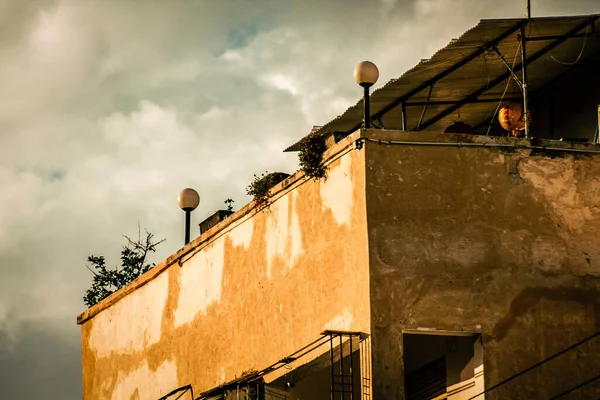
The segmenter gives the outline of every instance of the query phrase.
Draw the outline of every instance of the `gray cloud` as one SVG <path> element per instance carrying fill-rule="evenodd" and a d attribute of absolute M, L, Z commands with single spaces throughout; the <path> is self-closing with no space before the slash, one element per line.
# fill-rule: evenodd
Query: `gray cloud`
<path fill-rule="evenodd" d="M 70 322 L 63 318 L 50 321 L 39 319 L 19 323 L 15 337 L 11 337 L 4 331 L 0 331 L 0 397 L 9 399 L 47 398 L 52 399 L 75 399 L 81 397 L 81 386 L 77 381 L 81 379 L 81 365 L 78 342 L 79 336 L 70 332 L 65 332 L 64 326 Z"/>
<path fill-rule="evenodd" d="M 524 14 L 524 0 L 499 3 L 491 0 L 345 1 L 186 2 L 0 0 L 0 211 L 0 334 L 0 361 L 0 377 L 27 387 L 25 395 L 15 394 L 9 398 L 78 398 L 80 389 L 78 328 L 73 319 L 84 308 L 81 298 L 92 278 L 83 265 L 88 254 L 106 254 L 109 263 L 117 263 L 122 234 L 136 235 L 137 222 L 166 241 L 154 259 L 157 263 L 182 245 L 182 214 L 174 202 L 180 188 L 194 186 L 202 196 L 201 206 L 194 214 L 195 223 L 222 206 L 229 196 L 241 207 L 248 199 L 244 192 L 254 173 L 278 170 L 290 172 L 297 168 L 296 156 L 281 151 L 308 131 L 313 124 L 323 124 L 357 101 L 361 92 L 352 79 L 353 66 L 362 59 L 375 60 L 381 71 L 380 85 L 397 76 L 477 23 L 480 18 L 518 17 Z M 600 13 L 597 1 L 534 0 L 533 15 Z M 42 384 L 57 377 L 63 377 L 67 392 L 50 396 Z M 38 349 L 39 357 L 31 358 L 31 343 L 47 343 L 48 349 Z M 13 364 L 31 371 L 23 375 Z"/>

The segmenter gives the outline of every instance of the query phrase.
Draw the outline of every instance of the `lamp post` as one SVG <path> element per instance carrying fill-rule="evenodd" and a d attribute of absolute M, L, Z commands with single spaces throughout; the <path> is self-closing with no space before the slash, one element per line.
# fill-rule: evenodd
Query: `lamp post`
<path fill-rule="evenodd" d="M 190 242 L 190 226 L 191 212 L 196 209 L 200 202 L 200 198 L 198 193 L 194 189 L 190 188 L 184 188 L 180 193 L 177 200 L 180 207 L 185 213 L 185 246 Z"/>
<path fill-rule="evenodd" d="M 378 81 L 379 71 L 375 64 L 369 61 L 363 61 L 356 65 L 354 72 L 354 78 L 357 84 L 363 87 L 364 91 L 364 102 L 363 106 L 364 110 L 364 123 L 365 129 L 370 128 L 370 105 L 369 88 Z"/>

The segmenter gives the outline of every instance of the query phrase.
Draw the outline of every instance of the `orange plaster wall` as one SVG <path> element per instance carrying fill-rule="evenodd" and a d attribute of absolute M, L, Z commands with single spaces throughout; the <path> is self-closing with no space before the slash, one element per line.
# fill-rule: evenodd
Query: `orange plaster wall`
<path fill-rule="evenodd" d="M 276 196 L 269 208 L 235 219 L 210 240 L 197 244 L 198 252 L 183 257 L 181 267 L 175 262 L 144 285 L 117 301 L 107 301 L 106 308 L 92 316 L 80 317 L 82 328 L 84 399 L 155 399 L 178 387 L 191 383 L 196 394 L 232 379 L 249 369 L 262 369 L 316 339 L 325 328 L 370 332 L 369 277 L 366 221 L 364 151 L 347 147 L 346 152 L 330 163 L 327 180 L 307 180 L 301 177 Z"/>

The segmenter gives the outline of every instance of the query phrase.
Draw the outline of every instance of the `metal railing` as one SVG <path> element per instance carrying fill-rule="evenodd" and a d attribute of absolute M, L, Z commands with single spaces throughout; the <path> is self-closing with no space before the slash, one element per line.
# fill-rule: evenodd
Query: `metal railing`
<path fill-rule="evenodd" d="M 171 400 L 169 397 L 173 396 L 178 393 L 180 393 L 179 396 L 172 400 L 179 400 L 183 395 L 189 391 L 191 395 L 191 399 L 194 400 L 194 398 L 193 389 L 191 384 L 190 384 L 183 386 L 172 391 L 167 394 L 159 399 L 160 400 Z"/>
<path fill-rule="evenodd" d="M 352 353 L 356 350 L 364 351 L 371 349 L 364 347 L 363 341 L 369 336 L 361 332 L 335 331 L 328 330 L 321 333 L 320 337 L 295 352 L 260 371 L 253 371 L 238 378 L 206 391 L 194 398 L 192 386 L 188 385 L 177 388 L 158 400 L 171 400 L 170 397 L 180 393 L 176 400 L 189 391 L 193 400 L 203 400 L 217 397 L 229 391 L 236 391 L 239 398 L 240 390 L 247 390 L 253 386 L 256 390 L 255 397 L 260 398 L 264 387 L 264 376 L 285 367 L 289 368 L 290 364 L 325 345 L 329 344 L 329 348 L 331 371 L 331 396 L 335 399 L 339 399 L 335 395 L 341 395 L 340 400 L 353 399 L 355 388 Z M 370 398 L 370 376 L 364 376 L 360 385 L 363 394 Z M 347 355 L 350 359 L 350 364 L 344 367 L 344 352 L 350 350 Z M 353 348 L 352 338 L 358 338 L 358 346 Z M 366 368 L 363 364 L 367 362 L 361 358 L 360 368 Z M 347 349 L 344 343 L 344 338 L 347 339 Z M 339 363 L 339 372 L 333 369 L 337 367 Z M 333 343 L 339 339 L 339 345 Z M 367 370 L 370 374 L 370 364 Z M 340 360 L 336 362 L 338 354 Z M 335 350 L 339 348 L 339 354 Z"/>

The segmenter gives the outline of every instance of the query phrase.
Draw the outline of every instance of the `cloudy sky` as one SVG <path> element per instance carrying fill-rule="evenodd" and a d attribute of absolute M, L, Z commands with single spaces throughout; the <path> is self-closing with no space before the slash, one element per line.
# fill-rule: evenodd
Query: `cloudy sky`
<path fill-rule="evenodd" d="M 75 318 L 85 307 L 81 299 L 92 278 L 84 263 L 88 254 L 105 255 L 110 265 L 117 264 L 123 234 L 137 235 L 137 223 L 166 240 L 152 261 L 158 262 L 181 247 L 183 241 L 182 214 L 175 201 L 181 187 L 195 187 L 203 198 L 193 217 L 194 236 L 198 234 L 197 223 L 233 198 L 237 209 L 249 200 L 244 191 L 254 175 L 266 171 L 293 172 L 297 167 L 297 156 L 281 151 L 309 131 L 311 125 L 322 125 L 356 102 L 362 93 L 351 78 L 354 64 L 367 58 L 380 67 L 379 86 L 427 57 L 483 18 L 523 17 L 525 0 L 411 0 L 247 1 L 0 0 L 0 398 L 80 399 L 80 340 Z M 598 0 L 533 0 L 533 15 L 600 13 Z"/>

